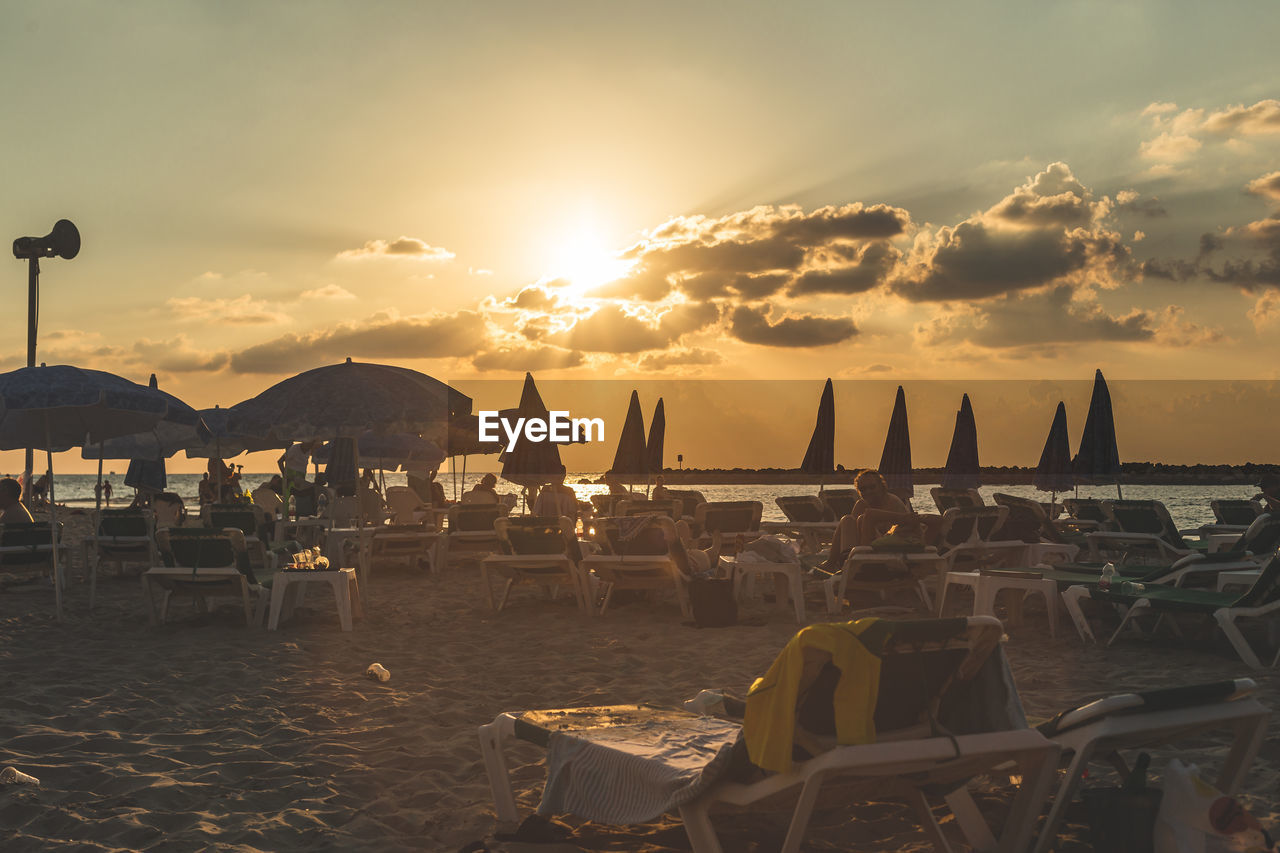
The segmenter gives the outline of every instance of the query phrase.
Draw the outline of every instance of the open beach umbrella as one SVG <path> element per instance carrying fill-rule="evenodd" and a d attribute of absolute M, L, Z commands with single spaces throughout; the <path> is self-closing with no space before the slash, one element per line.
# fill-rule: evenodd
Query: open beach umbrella
<path fill-rule="evenodd" d="M 1111 398 L 1104 378 L 1099 368 L 1096 372 L 1090 404 L 1077 455 L 1073 463 L 1074 474 L 1077 483 L 1097 484 L 1115 482 L 1117 489 L 1117 496 L 1122 498 L 1120 483 L 1121 466 L 1116 440 Z"/>
<path fill-rule="evenodd" d="M 835 469 L 834 453 L 835 421 L 834 395 L 832 381 L 828 377 L 821 395 L 814 429 L 799 470 L 804 473 L 824 477 L 832 475 Z M 822 485 L 821 479 L 819 483 L 821 493 Z"/>
<path fill-rule="evenodd" d="M 913 473 L 908 422 L 904 390 L 902 386 L 898 386 L 893 409 L 878 469 L 885 480 L 890 492 L 909 502 L 914 495 Z"/>
<path fill-rule="evenodd" d="M 1038 490 L 1051 492 L 1051 503 L 1056 503 L 1056 492 L 1070 490 L 1074 484 L 1074 480 L 1066 418 L 1065 404 L 1059 401 L 1054 418 L 1033 478 L 1033 484 Z"/>
<path fill-rule="evenodd" d="M 503 453 L 501 476 L 508 481 L 530 488 L 552 482 L 563 470 L 558 445 L 550 441 L 530 442 L 522 433 L 517 439 L 511 451 Z M 542 400 L 531 375 L 526 373 L 517 416 L 527 418 L 549 419 L 549 412 Z"/>
<path fill-rule="evenodd" d="M 425 467 L 435 467 L 445 458 L 444 452 L 436 444 L 416 435 L 403 433 L 385 434 L 365 432 L 356 440 L 359 457 L 367 462 L 372 461 L 381 470 L 395 470 L 413 463 Z M 315 447 L 311 455 L 312 462 L 318 465 L 328 464 L 331 454 L 332 442 L 326 442 Z"/>
<path fill-rule="evenodd" d="M 637 391 L 632 390 L 627 411 L 616 452 L 609 473 L 621 477 L 629 483 L 642 477 L 648 480 L 648 456 L 642 412 Z"/>
<path fill-rule="evenodd" d="M 444 449 L 446 457 L 452 459 L 460 456 L 462 460 L 462 477 L 465 484 L 466 463 L 468 455 L 485 455 L 503 452 L 505 440 L 484 441 L 479 438 L 479 419 L 477 415 L 455 415 L 450 420 L 448 428 L 448 437 Z M 451 465 L 452 473 L 454 500 L 458 500 L 458 473 L 456 465 Z M 518 416 L 518 410 L 514 409 L 499 410 L 499 417 L 513 419 Z"/>
<path fill-rule="evenodd" d="M 110 373 L 65 365 L 45 366 L 18 369 L 0 375 L 0 450 L 31 448 L 46 450 L 48 463 L 50 524 L 57 531 L 57 512 L 52 457 L 53 453 L 151 429 L 168 411 L 169 402 L 157 392 Z M 57 546 L 52 555 L 57 620 L 62 621 L 62 582 Z"/>
<path fill-rule="evenodd" d="M 980 469 L 975 419 L 969 397 L 964 393 L 960 410 L 957 412 L 955 426 L 941 485 L 946 489 L 968 489 L 977 488 L 980 484 Z"/>
<path fill-rule="evenodd" d="M 270 440 L 231 432 L 228 427 L 228 420 L 234 409 L 216 406 L 197 411 L 209 432 L 209 441 L 197 440 L 189 443 L 182 448 L 188 458 L 213 458 L 224 459 L 236 456 L 246 452 L 255 452 L 288 447 L 291 442 L 287 440 Z"/>
<path fill-rule="evenodd" d="M 152 373 L 148 387 L 167 401 L 168 407 L 165 416 L 146 431 L 104 440 L 97 443 L 86 444 L 81 451 L 82 459 L 137 459 L 156 460 L 169 457 L 193 444 L 202 445 L 213 437 L 212 431 L 207 427 L 198 411 L 176 397 L 159 389 L 156 376 Z"/>
<path fill-rule="evenodd" d="M 656 404 L 652 420 L 650 424 L 646 448 L 647 465 L 650 472 L 655 475 L 661 474 L 664 469 L 665 415 L 664 400 L 660 397 Z"/>

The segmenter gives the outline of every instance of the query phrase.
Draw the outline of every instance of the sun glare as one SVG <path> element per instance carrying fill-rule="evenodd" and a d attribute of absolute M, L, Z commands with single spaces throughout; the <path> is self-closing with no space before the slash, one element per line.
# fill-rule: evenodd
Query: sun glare
<path fill-rule="evenodd" d="M 573 295 L 580 296 L 597 287 L 622 277 L 630 270 L 632 262 L 621 259 L 607 249 L 597 233 L 589 227 L 582 227 L 567 236 L 557 244 L 551 262 L 551 274 L 568 282 L 567 290 Z"/>

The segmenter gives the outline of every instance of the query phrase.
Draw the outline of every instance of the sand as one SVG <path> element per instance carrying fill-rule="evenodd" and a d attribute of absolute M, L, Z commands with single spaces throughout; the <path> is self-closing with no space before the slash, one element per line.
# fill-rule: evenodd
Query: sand
<path fill-rule="evenodd" d="M 65 625 L 55 623 L 51 589 L 0 592 L 0 765 L 12 765 L 40 779 L 40 787 L 0 786 L 0 848 L 7 852 L 59 850 L 455 850 L 483 838 L 494 851 L 687 850 L 687 842 L 676 818 L 636 827 L 609 827 L 564 818 L 576 833 L 569 844 L 537 845 L 495 841 L 491 800 L 475 730 L 503 710 L 644 701 L 673 705 L 709 686 L 743 691 L 796 630 L 793 618 L 773 606 L 751 611 L 765 624 L 712 630 L 685 627 L 674 603 L 636 601 L 597 619 L 581 616 L 568 599 L 552 602 L 521 592 L 501 615 L 488 611 L 475 567 L 463 565 L 437 576 L 390 568 L 376 570 L 366 596 L 366 619 L 344 635 L 328 592 L 315 587 L 304 609 L 278 632 L 244 628 L 242 610 L 227 607 L 201 616 L 187 602 L 176 602 L 170 625 L 150 627 L 137 578 L 102 578 L 99 605 L 90 616 L 84 583 L 72 583 Z M 1260 680 L 1264 702 L 1280 708 L 1280 672 L 1250 672 L 1225 650 L 1194 652 L 1170 643 L 1125 642 L 1112 649 L 1084 648 L 1066 626 L 1056 642 L 1045 637 L 1043 612 L 1031 601 L 1026 626 L 1011 632 L 1007 653 L 1029 715 L 1045 717 L 1077 701 L 1112 692 L 1248 675 Z M 930 850 L 906 807 L 891 802 L 816 814 L 806 850 Z M 1245 784 L 1246 804 L 1271 828 L 1279 827 L 1280 739 L 1270 738 Z M 726 850 L 775 850 L 786 827 L 781 816 L 764 814 L 734 821 Z M 515 787 L 522 810 L 537 804 L 544 772 L 541 750 L 521 745 L 513 754 Z M 1153 752 L 1157 769 L 1172 755 L 1213 767 L 1225 752 L 1225 736 L 1205 736 Z M 1087 850 L 1078 814 L 1073 814 L 1061 850 Z M 362 674 L 374 660 L 391 670 L 389 683 L 373 683 Z M 80 514 L 70 518 L 73 533 L 86 525 Z M 1001 790 L 982 800 L 998 810 Z M 950 820 L 943 827 L 958 844 L 961 838 Z M 815 595 L 809 613 L 821 612 Z"/>

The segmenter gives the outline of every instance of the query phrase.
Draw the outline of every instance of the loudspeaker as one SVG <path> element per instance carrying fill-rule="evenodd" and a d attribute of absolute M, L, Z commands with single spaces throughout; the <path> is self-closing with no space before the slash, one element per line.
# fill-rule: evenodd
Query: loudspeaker
<path fill-rule="evenodd" d="M 57 221 L 50 233 L 42 238 L 22 237 L 15 239 L 13 243 L 13 251 L 15 258 L 24 259 L 56 256 L 66 259 L 72 259 L 77 255 L 81 245 L 80 235 L 75 225 L 67 219 Z"/>

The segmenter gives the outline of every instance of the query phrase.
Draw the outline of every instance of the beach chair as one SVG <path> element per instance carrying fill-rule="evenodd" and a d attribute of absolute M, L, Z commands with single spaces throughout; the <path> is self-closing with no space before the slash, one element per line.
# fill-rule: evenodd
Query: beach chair
<path fill-rule="evenodd" d="M 1083 537 L 1071 537 L 1057 526 L 1049 517 L 1040 502 L 1001 493 L 994 493 L 993 498 L 996 505 L 1006 507 L 1009 513 L 1004 525 L 998 536 L 1002 539 L 1019 539 L 1027 543 L 1026 562 L 1034 566 L 1044 562 L 1058 562 L 1075 560 L 1083 543 Z M 1070 537 L 1077 541 L 1067 541 Z"/>
<path fill-rule="evenodd" d="M 1060 529 L 1081 533 L 1108 529 L 1109 519 L 1102 506 L 1102 499 L 1093 499 L 1067 498 L 1062 501 L 1063 508 L 1068 513 L 1068 518 L 1059 520 Z"/>
<path fill-rule="evenodd" d="M 722 501 L 700 503 L 695 512 L 692 526 L 697 536 L 696 542 L 699 547 L 709 547 L 712 543 L 713 534 L 720 534 L 725 550 L 729 553 L 737 553 L 739 542 L 751 541 L 761 535 L 760 525 L 763 512 L 763 504 L 759 501 Z"/>
<path fill-rule="evenodd" d="M 151 624 L 164 624 L 167 620 L 170 599 L 175 592 L 192 594 L 200 611 L 207 612 L 209 598 L 233 598 L 243 605 L 247 625 L 261 624 L 267 608 L 268 597 L 250 565 L 243 532 L 237 528 L 214 530 L 202 528 L 174 528 L 157 531 L 157 542 L 162 564 L 151 568 L 142 575 L 143 594 L 147 602 Z M 158 587 L 162 594 L 158 613 L 154 593 Z M 251 599 L 255 594 L 259 597 L 256 606 Z"/>
<path fill-rule="evenodd" d="M 90 580 L 90 608 L 92 609 L 96 595 L 96 585 L 98 570 L 102 562 L 116 563 L 117 575 L 123 573 L 125 562 L 138 562 L 150 567 L 160 562 L 155 537 L 154 515 L 150 511 L 133 509 L 102 510 L 98 516 L 94 534 L 83 539 L 82 546 L 85 564 Z"/>
<path fill-rule="evenodd" d="M 798 633 L 747 697 L 744 723 L 637 705 L 504 713 L 478 731 L 500 828 L 512 826 L 520 819 L 507 768 L 506 748 L 516 738 L 547 749 L 548 778 L 539 814 L 571 812 L 589 820 L 613 824 L 641 823 L 678 810 L 694 853 L 720 853 L 722 847 L 710 812 L 720 802 L 760 811 L 762 803 L 795 802 L 782 852 L 797 853 L 824 787 L 841 809 L 861 798 L 901 797 L 911 804 L 935 850 L 952 849 L 933 815 L 928 796 L 939 786 L 953 787 L 1013 762 L 1021 782 L 1001 830 L 1000 850 L 1022 851 L 1031 843 L 1038 814 L 1055 776 L 1059 747 L 1026 724 L 999 645 L 1001 627 L 993 618 L 905 622 L 874 620 L 811 626 Z M 964 827 L 973 831 L 977 825 L 969 814 Z"/>
<path fill-rule="evenodd" d="M 954 507 L 944 512 L 937 536 L 937 550 L 946 562 L 946 571 L 970 571 L 1001 566 L 1025 565 L 1028 545 L 1020 539 L 1001 539 L 999 534 L 1005 528 L 1009 513 L 1008 506 L 982 506 L 978 507 Z"/>
<path fill-rule="evenodd" d="M 1241 499 L 1235 500 L 1222 499 L 1210 501 L 1210 506 L 1218 526 L 1247 527 L 1259 516 L 1263 514 L 1263 508 L 1257 500 L 1249 499 L 1245 500 Z"/>
<path fill-rule="evenodd" d="M 622 494 L 623 495 L 606 493 L 590 496 L 590 502 L 593 508 L 593 515 L 597 517 L 610 517 L 614 516 L 616 512 L 615 507 L 620 501 L 633 499 L 633 496 Z"/>
<path fill-rule="evenodd" d="M 828 613 L 834 616 L 840 612 L 849 592 L 877 593 L 882 598 L 891 592 L 908 588 L 918 596 L 926 612 L 932 612 L 934 608 L 924 581 L 944 570 L 945 560 L 939 555 L 936 547 L 921 545 L 917 547 L 878 548 L 874 546 L 857 546 L 851 549 L 839 571 L 823 580 L 824 592 Z"/>
<path fill-rule="evenodd" d="M 56 534 L 48 521 L 27 523 L 17 522 L 0 525 L 0 570 L 11 572 L 18 571 L 31 571 L 43 574 L 51 572 L 53 567 L 52 556 L 55 540 L 59 549 L 59 577 L 54 579 L 65 589 L 70 553 L 69 547 L 63 540 L 64 525 L 59 521 Z"/>
<path fill-rule="evenodd" d="M 948 489 L 940 487 L 935 487 L 930 490 L 930 494 L 940 514 L 945 514 L 947 510 L 955 508 L 970 508 L 981 507 L 985 505 L 984 501 L 977 489 Z"/>
<path fill-rule="evenodd" d="M 1130 625 L 1140 630 L 1136 620 L 1143 616 L 1154 615 L 1160 617 L 1149 633 L 1154 633 L 1166 616 L 1191 615 L 1213 618 L 1243 662 L 1254 669 L 1262 669 L 1261 659 L 1235 623 L 1240 619 L 1249 618 L 1265 619 L 1280 613 L 1280 554 L 1272 554 L 1252 585 L 1242 594 L 1164 585 L 1146 585 L 1145 589 L 1127 592 L 1113 584 L 1112 589 L 1104 590 L 1095 585 L 1075 585 L 1062 593 L 1063 600 L 1082 634 L 1092 641 L 1094 637 L 1082 612 L 1081 603 L 1085 598 L 1127 608 L 1118 627 L 1106 643 L 1110 647 Z M 1274 668 L 1280 661 L 1280 650 L 1270 664 Z M 1171 622 L 1176 632 L 1176 622 Z"/>
<path fill-rule="evenodd" d="M 675 532 L 675 522 L 663 516 L 638 516 L 627 518 L 596 519 L 591 528 L 593 540 L 603 552 L 584 556 L 581 563 L 591 601 L 597 601 L 600 614 L 606 613 L 615 592 L 621 590 L 656 591 L 674 591 L 683 615 L 687 618 L 692 615 L 688 594 L 689 577 L 672 554 L 672 543 Z"/>
<path fill-rule="evenodd" d="M 414 490 L 406 486 L 388 486 L 386 492 L 386 500 L 389 510 L 392 514 L 392 521 L 396 524 L 418 524 L 415 512 L 426 509 L 427 505 Z"/>
<path fill-rule="evenodd" d="M 500 611 L 505 607 L 512 587 L 518 584 L 530 584 L 550 589 L 553 598 L 561 586 L 569 589 L 576 599 L 579 609 L 590 612 L 589 582 L 581 565 L 582 555 L 577 542 L 574 520 L 566 516 L 557 518 L 546 517 L 498 518 L 493 525 L 502 552 L 484 558 L 481 562 L 482 579 L 489 605 L 493 609 Z M 492 573 L 506 579 L 500 598 L 495 602 L 490 577 Z"/>
<path fill-rule="evenodd" d="M 358 582 L 367 588 L 369 574 L 376 564 L 389 562 L 404 563 L 411 567 L 420 566 L 425 559 L 429 569 L 435 569 L 438 557 L 436 553 L 441 534 L 421 523 L 372 525 L 367 528 L 368 534 L 364 541 L 365 552 L 361 561 L 362 575 Z"/>
<path fill-rule="evenodd" d="M 1243 678 L 1213 683 L 1172 687 L 1141 692 L 1118 694 L 1086 702 L 1062 712 L 1037 727 L 1039 732 L 1061 746 L 1066 771 L 1059 782 L 1033 852 L 1044 853 L 1056 846 L 1058 827 L 1091 765 L 1106 762 L 1124 778 L 1129 774 L 1121 750 L 1135 750 L 1182 742 L 1208 731 L 1226 728 L 1232 730 L 1232 743 L 1221 768 L 1215 787 L 1230 797 L 1239 789 L 1261 745 L 1271 711 L 1253 695 L 1258 685 L 1251 679 Z M 947 795 L 946 800 L 962 826 L 972 821 L 978 810 L 966 787 Z M 964 831 L 970 838 L 981 838 L 983 825 L 976 821 Z"/>
<path fill-rule="evenodd" d="M 269 552 L 263 539 L 267 525 L 265 511 L 259 506 L 252 504 L 208 504 L 201 507 L 201 518 L 203 526 L 213 530 L 238 529 L 243 533 L 246 547 L 255 556 L 264 568 L 274 567 L 275 555 Z"/>
<path fill-rule="evenodd" d="M 838 521 L 851 512 L 853 507 L 861 497 L 856 489 L 826 489 L 820 493 L 819 498 L 827 508 L 832 520 Z"/>
<path fill-rule="evenodd" d="M 813 495 L 792 495 L 775 497 L 775 503 L 784 514 L 787 520 L 791 522 L 809 523 L 830 521 L 827 517 L 827 508 L 822 502 L 820 497 Z"/>
<path fill-rule="evenodd" d="M 775 502 L 787 518 L 787 522 L 761 522 L 761 530 L 791 536 L 799 541 L 802 553 L 817 553 L 831 543 L 838 522 L 829 518 L 829 511 L 819 496 L 812 495 L 776 496 Z"/>
<path fill-rule="evenodd" d="M 152 502 L 155 530 L 171 527 L 182 527 L 185 523 L 187 516 L 185 504 L 180 496 L 172 492 L 161 492 L 153 497 Z"/>
<path fill-rule="evenodd" d="M 674 519 L 680 519 L 682 512 L 682 502 L 674 499 L 654 500 L 648 500 L 641 497 L 620 501 L 615 504 L 614 513 L 615 517 L 632 517 L 642 515 L 662 515 Z"/>
<path fill-rule="evenodd" d="M 683 490 L 667 489 L 666 493 L 669 498 L 679 500 L 681 504 L 680 518 L 686 520 L 692 520 L 698 505 L 707 501 L 702 492 L 695 490 Z"/>
<path fill-rule="evenodd" d="M 501 548 L 494 526 L 497 520 L 508 516 L 510 507 L 500 504 L 455 504 L 449 507 L 447 532 L 438 546 L 440 571 L 447 568 L 449 560 L 456 554 L 482 555 L 496 552 Z"/>

